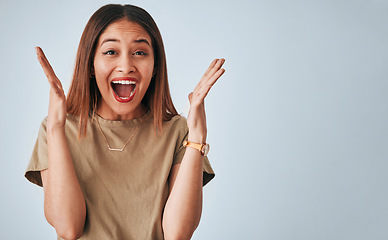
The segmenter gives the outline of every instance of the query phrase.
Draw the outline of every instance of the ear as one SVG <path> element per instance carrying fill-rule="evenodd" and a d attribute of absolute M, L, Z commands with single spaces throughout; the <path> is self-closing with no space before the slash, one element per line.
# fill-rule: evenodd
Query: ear
<path fill-rule="evenodd" d="M 152 75 L 152 78 L 155 77 L 156 73 L 155 67 L 154 67 Z"/>
<path fill-rule="evenodd" d="M 92 78 L 95 74 L 94 66 L 91 66 L 90 73 L 90 74 Z"/>

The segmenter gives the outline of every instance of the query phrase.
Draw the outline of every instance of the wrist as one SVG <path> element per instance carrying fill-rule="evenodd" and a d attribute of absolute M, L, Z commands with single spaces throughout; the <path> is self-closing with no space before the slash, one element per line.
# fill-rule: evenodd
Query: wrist
<path fill-rule="evenodd" d="M 206 134 L 190 134 L 189 132 L 188 137 L 188 139 L 187 140 L 191 142 L 200 143 L 206 143 Z"/>
<path fill-rule="evenodd" d="M 184 141 L 183 144 L 184 147 L 188 147 L 196 150 L 200 152 L 202 156 L 207 156 L 210 147 L 209 144 L 205 143 L 197 143 L 189 141 Z"/>

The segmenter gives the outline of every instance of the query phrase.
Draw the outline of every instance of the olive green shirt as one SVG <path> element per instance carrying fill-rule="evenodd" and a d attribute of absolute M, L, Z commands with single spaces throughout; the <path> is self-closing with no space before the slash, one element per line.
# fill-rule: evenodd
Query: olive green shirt
<path fill-rule="evenodd" d="M 86 203 L 87 213 L 83 235 L 80 239 L 86 240 L 109 239 L 164 239 L 162 225 L 162 215 L 168 196 L 168 176 L 173 165 L 181 162 L 185 151 L 182 142 L 187 139 L 188 129 L 186 119 L 180 116 L 175 116 L 169 121 L 164 121 L 162 135 L 155 131 L 152 115 L 145 120 L 122 152 L 110 151 L 98 126 L 97 120 L 111 148 L 122 148 L 141 122 L 141 118 L 122 121 L 114 121 L 106 120 L 98 116 L 89 119 L 86 137 L 78 140 L 78 118 L 68 114 L 65 129 L 65 133 L 76 172 Z M 40 171 L 48 168 L 47 144 L 46 131 L 47 118 L 42 122 L 34 149 L 25 176 L 32 183 L 42 186 Z M 214 177 L 214 173 L 206 156 L 203 162 L 203 186 Z"/>

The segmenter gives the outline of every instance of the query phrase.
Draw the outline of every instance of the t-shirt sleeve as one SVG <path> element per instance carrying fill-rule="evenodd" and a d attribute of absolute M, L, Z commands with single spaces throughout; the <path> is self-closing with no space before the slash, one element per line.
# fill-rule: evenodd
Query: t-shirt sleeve
<path fill-rule="evenodd" d="M 48 168 L 47 142 L 46 126 L 47 122 L 47 118 L 45 118 L 42 122 L 38 133 L 38 137 L 35 144 L 29 164 L 25 173 L 25 176 L 29 181 L 42 187 L 43 186 L 40 171 L 44 170 Z"/>
<path fill-rule="evenodd" d="M 176 164 L 181 163 L 182 160 L 186 149 L 187 148 L 183 147 L 183 143 L 186 139 L 187 141 L 188 133 L 188 129 L 186 120 L 184 119 L 180 129 L 181 132 L 180 132 L 177 143 L 177 149 L 174 157 L 173 164 L 173 165 Z M 212 168 L 208 158 L 209 157 L 205 156 L 203 162 L 203 187 L 215 177 L 215 174 Z"/>

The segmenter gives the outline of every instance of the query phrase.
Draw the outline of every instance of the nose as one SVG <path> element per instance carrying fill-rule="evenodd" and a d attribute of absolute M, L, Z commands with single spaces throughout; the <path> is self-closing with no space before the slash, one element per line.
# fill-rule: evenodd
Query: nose
<path fill-rule="evenodd" d="M 126 74 L 131 73 L 136 71 L 135 63 L 131 56 L 126 55 L 122 55 L 119 60 L 119 62 L 117 68 L 118 71 L 123 73 Z"/>

